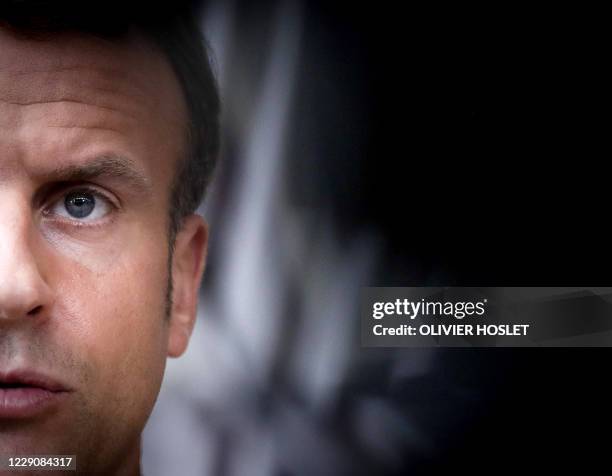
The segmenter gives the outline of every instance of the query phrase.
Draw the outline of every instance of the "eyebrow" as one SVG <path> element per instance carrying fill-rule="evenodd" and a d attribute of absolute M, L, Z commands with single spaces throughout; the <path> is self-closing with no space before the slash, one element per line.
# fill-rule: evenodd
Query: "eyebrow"
<path fill-rule="evenodd" d="M 45 181 L 64 182 L 92 181 L 103 178 L 118 179 L 126 183 L 137 192 L 150 193 L 152 189 L 150 181 L 130 160 L 124 157 L 115 154 L 100 156 L 89 162 L 84 164 L 73 164 L 62 166 L 51 171 L 43 173 L 42 177 Z"/>

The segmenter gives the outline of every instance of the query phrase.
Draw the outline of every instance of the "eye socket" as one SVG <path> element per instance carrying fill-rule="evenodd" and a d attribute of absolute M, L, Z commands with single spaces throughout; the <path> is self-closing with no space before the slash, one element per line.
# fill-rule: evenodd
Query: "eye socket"
<path fill-rule="evenodd" d="M 94 222 L 103 218 L 111 212 L 114 207 L 108 198 L 107 198 L 100 193 L 90 188 L 74 189 L 62 194 L 59 198 L 52 203 L 45 213 L 47 215 L 56 216 L 65 219 L 82 223 L 85 222 Z"/>

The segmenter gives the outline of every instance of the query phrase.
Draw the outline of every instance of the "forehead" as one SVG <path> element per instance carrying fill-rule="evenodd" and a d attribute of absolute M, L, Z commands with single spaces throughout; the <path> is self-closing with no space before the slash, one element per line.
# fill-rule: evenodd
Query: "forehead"
<path fill-rule="evenodd" d="M 167 59 L 152 43 L 141 35 L 133 33 L 120 40 L 109 40 L 87 35 L 72 33 L 50 34 L 42 40 L 19 36 L 0 28 L 0 144 L 5 151 L 0 170 L 13 166 L 29 168 L 45 168 L 50 164 L 68 166 L 93 155 L 115 153 L 127 156 L 147 173 L 167 176 L 182 153 L 186 136 L 187 112 L 180 86 Z"/>

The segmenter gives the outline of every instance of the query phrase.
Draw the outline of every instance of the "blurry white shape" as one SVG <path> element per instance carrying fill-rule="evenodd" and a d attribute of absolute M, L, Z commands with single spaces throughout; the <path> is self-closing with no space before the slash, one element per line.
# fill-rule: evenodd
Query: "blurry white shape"
<path fill-rule="evenodd" d="M 242 127 L 234 127 L 241 153 L 232 176 L 234 196 L 225 197 L 225 215 L 213 232 L 222 244 L 215 271 L 215 287 L 204 287 L 205 299 L 200 303 L 198 320 L 187 353 L 180 359 L 168 361 L 163 388 L 145 434 L 143 467 L 147 476 L 159 476 L 167 474 L 225 476 L 267 476 L 278 473 L 279 465 L 297 475 L 335 475 L 351 459 L 317 417 L 332 406 L 343 382 L 355 343 L 359 339 L 358 311 L 360 286 L 367 283 L 377 258 L 378 242 L 370 235 L 355 235 L 349 242 L 339 243 L 332 218 L 307 216 L 303 210 L 290 209 L 282 180 L 286 177 L 286 141 L 300 53 L 302 17 L 298 2 L 280 2 L 273 23 L 273 36 L 261 88 L 256 94 L 254 110 L 237 103 L 227 115 Z M 213 1 L 206 12 L 205 31 L 217 58 L 217 72 L 222 91 L 230 96 L 229 62 L 235 2 Z M 268 380 L 277 359 L 286 359 L 280 367 L 302 403 L 288 402 L 284 387 L 276 395 Z M 281 333 L 294 311 L 301 325 L 295 343 L 286 356 L 277 354 Z M 290 285 L 298 287 L 300 309 L 285 307 Z M 219 191 L 213 188 L 205 216 L 215 212 Z M 367 432 L 371 413 L 366 412 L 356 430 Z M 257 83 L 254 77 L 240 78 Z M 240 116 L 247 109 L 251 114 Z"/>
<path fill-rule="evenodd" d="M 212 475 L 211 468 L 211 463 L 215 461 L 215 442 L 210 433 L 202 431 L 201 421 L 193 416 L 197 414 L 197 408 L 189 404 L 181 394 L 172 390 L 168 386 L 164 386 L 159 396 L 155 409 L 148 422 L 143 435 L 143 441 L 142 474 L 149 476 L 164 476 L 178 474 L 185 476 L 193 476 Z"/>
<path fill-rule="evenodd" d="M 280 406 L 277 413 L 275 424 L 278 465 L 285 470 L 285 474 L 289 474 L 293 476 L 335 476 L 355 473 L 348 470 L 353 463 L 352 456 L 342 447 L 342 443 L 327 434 L 320 424 L 320 420 L 314 419 L 300 407 L 285 405 Z"/>
<path fill-rule="evenodd" d="M 238 173 L 237 194 L 230 202 L 230 215 L 224 230 L 226 253 L 221 257 L 219 269 L 220 310 L 228 321 L 229 330 L 237 337 L 246 355 L 245 365 L 263 383 L 271 366 L 276 344 L 276 332 L 286 294 L 283 266 L 278 251 L 285 237 L 282 230 L 274 228 L 274 220 L 283 214 L 282 202 L 283 155 L 296 69 L 296 60 L 299 52 L 300 14 L 294 2 L 282 3 L 276 22 L 275 36 L 263 83 L 263 90 L 258 96 L 258 105 L 251 130 L 245 142 L 246 153 Z"/>
<path fill-rule="evenodd" d="M 269 427 L 251 421 L 243 423 L 242 427 L 234 435 L 238 437 L 234 440 L 230 452 L 231 458 L 228 462 L 227 476 L 269 476 L 275 474 L 275 448 L 273 438 L 273 433 Z"/>
<path fill-rule="evenodd" d="M 195 399 L 207 408 L 217 411 L 245 404 L 245 399 L 253 398 L 248 391 L 256 386 L 257 382 L 252 377 L 244 363 L 244 355 L 240 354 L 240 349 L 232 335 L 228 333 L 221 319 L 216 318 L 214 309 L 208 308 L 200 310 L 188 350 L 180 359 L 169 359 L 164 383 Z"/>
<path fill-rule="evenodd" d="M 315 240 L 319 245 L 314 250 L 309 263 L 304 263 L 304 268 L 299 271 L 306 277 L 303 316 L 303 326 L 300 330 L 300 336 L 296 351 L 296 361 L 292 374 L 308 403 L 320 411 L 332 403 L 332 399 L 337 394 L 338 386 L 342 384 L 351 355 L 350 349 L 355 347 L 355 343 L 359 338 L 356 322 L 359 315 L 360 289 L 371 275 L 375 261 L 375 240 L 367 235 L 359 236 L 347 247 L 342 246 L 332 232 L 333 225 L 324 221 Z"/>
<path fill-rule="evenodd" d="M 231 21 L 234 15 L 235 2 L 232 0 L 226 0 L 222 1 L 210 2 L 204 16 L 203 27 L 207 40 L 212 51 L 208 52 L 211 56 L 213 67 L 213 71 L 220 86 L 226 83 L 227 63 L 228 51 L 231 47 L 232 32 Z"/>

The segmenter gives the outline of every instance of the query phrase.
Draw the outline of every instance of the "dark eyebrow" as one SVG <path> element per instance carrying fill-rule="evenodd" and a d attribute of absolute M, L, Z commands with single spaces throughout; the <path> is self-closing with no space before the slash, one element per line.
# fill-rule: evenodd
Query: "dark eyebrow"
<path fill-rule="evenodd" d="M 84 164 L 74 164 L 63 166 L 42 174 L 41 178 L 46 181 L 63 182 L 68 182 L 91 181 L 102 178 L 112 178 L 119 179 L 125 182 L 137 192 L 150 193 L 152 187 L 149 179 L 138 170 L 129 159 L 116 155 L 102 155 Z"/>

